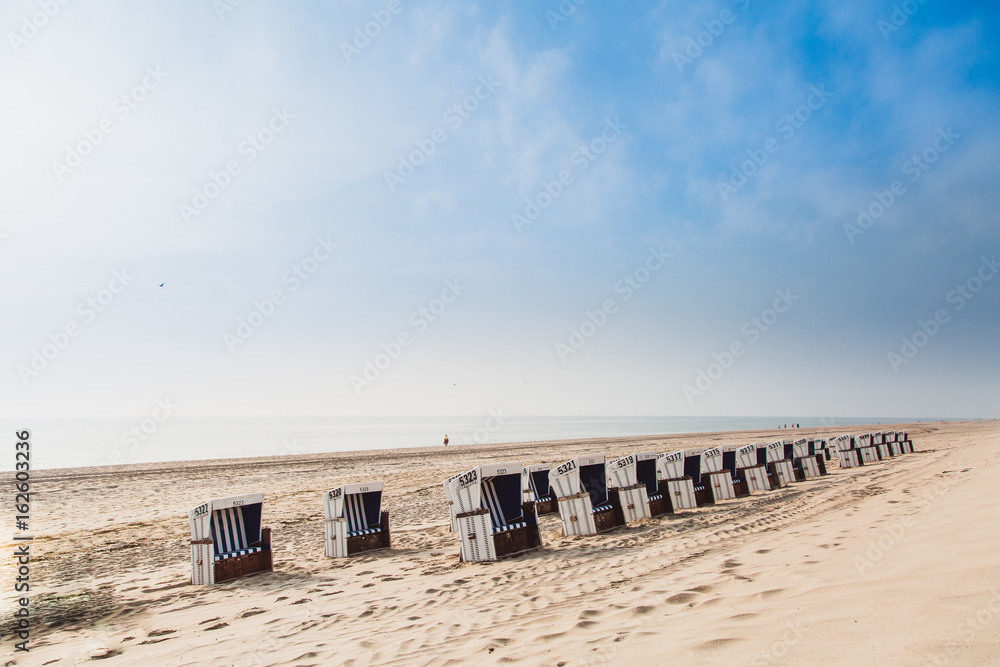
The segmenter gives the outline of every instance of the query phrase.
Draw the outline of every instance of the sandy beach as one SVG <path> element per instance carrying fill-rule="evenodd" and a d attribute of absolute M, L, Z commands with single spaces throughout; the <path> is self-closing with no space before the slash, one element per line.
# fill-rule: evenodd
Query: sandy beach
<path fill-rule="evenodd" d="M 32 651 L 15 654 L 8 635 L 3 648 L 7 665 L 147 664 L 152 665 L 422 665 L 518 663 L 532 665 L 660 664 L 668 659 L 697 664 L 792 664 L 909 665 L 982 664 L 1000 661 L 1000 505 L 993 500 L 1000 483 L 1000 421 L 859 426 L 849 432 L 908 429 L 917 452 L 861 468 L 830 470 L 830 475 L 755 496 L 658 518 L 592 537 L 563 538 L 557 514 L 540 517 L 544 549 L 487 565 L 459 563 L 457 535 L 450 533 L 441 480 L 480 463 L 510 461 L 558 463 L 580 453 L 609 454 L 735 444 L 785 437 L 840 435 L 844 428 L 786 430 L 400 450 L 33 472 Z M 188 510 L 207 499 L 265 491 L 265 524 L 273 528 L 274 570 L 213 586 L 190 586 Z M 391 513 L 393 549 L 336 560 L 324 558 L 321 493 L 345 482 L 385 480 L 384 508 Z M 11 584 L 4 587 L 4 629 L 16 602 Z"/>

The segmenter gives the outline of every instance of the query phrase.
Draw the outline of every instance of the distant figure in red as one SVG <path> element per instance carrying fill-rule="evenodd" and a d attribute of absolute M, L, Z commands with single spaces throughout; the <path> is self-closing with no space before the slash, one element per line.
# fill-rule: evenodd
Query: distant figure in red
<path fill-rule="evenodd" d="M 447 435 L 447 433 L 444 437 L 444 446 L 447 446 L 449 443 L 449 439 Z"/>

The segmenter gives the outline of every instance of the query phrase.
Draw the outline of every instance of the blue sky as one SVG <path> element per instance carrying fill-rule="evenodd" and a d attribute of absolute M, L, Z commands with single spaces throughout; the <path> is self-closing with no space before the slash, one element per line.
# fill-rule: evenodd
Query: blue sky
<path fill-rule="evenodd" d="M 501 406 L 510 414 L 914 416 L 993 416 L 1000 377 L 998 227 L 998 11 L 989 3 L 812 2 L 777 8 L 757 2 L 630 3 L 322 2 L 41 3 L 15 0 L 0 8 L 0 75 L 7 102 L 0 107 L 0 276 L 5 317 L 0 325 L 0 398 L 12 416 L 143 415 L 167 395 L 188 415 L 325 415 L 480 414 Z M 876 214 L 858 227 L 859 208 Z"/>

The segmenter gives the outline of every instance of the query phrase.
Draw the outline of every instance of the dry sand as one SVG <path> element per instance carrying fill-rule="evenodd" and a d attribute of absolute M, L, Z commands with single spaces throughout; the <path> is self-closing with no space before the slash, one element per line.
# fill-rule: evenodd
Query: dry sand
<path fill-rule="evenodd" d="M 9 635 L 4 637 L 5 660 L 18 665 L 135 664 L 158 665 L 417 665 L 521 663 L 531 665 L 660 664 L 668 660 L 696 664 L 983 664 L 1000 662 L 1000 505 L 994 501 L 1000 482 L 1000 422 L 906 424 L 918 452 L 862 468 L 831 470 L 831 475 L 749 498 L 671 515 L 593 537 L 563 539 L 557 515 L 541 517 L 544 550 L 492 564 L 460 564 L 457 536 L 449 532 L 441 481 L 452 474 L 489 461 L 558 462 L 585 451 L 610 454 L 748 442 L 778 437 L 840 434 L 844 428 L 733 433 L 372 452 L 36 472 L 33 505 L 33 632 L 30 653 L 14 653 Z M 191 586 L 187 510 L 206 499 L 262 490 L 266 493 L 265 523 L 273 528 L 275 570 L 210 587 Z M 385 506 L 391 513 L 393 549 L 335 561 L 324 557 L 321 493 L 344 482 L 385 479 Z M 4 628 L 14 607 L 11 582 L 4 587 Z M 854 433 L 893 427 L 852 427 Z"/>

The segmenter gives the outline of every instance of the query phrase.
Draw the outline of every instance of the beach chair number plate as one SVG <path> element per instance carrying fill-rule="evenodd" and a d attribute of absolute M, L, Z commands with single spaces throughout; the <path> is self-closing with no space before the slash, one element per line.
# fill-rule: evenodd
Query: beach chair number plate
<path fill-rule="evenodd" d="M 557 467 L 556 472 L 556 476 L 562 475 L 567 473 L 577 468 L 577 464 L 575 460 L 571 460 Z"/>
<path fill-rule="evenodd" d="M 478 470 L 472 470 L 460 476 L 458 482 L 460 488 L 465 488 L 474 484 L 478 481 Z"/>

